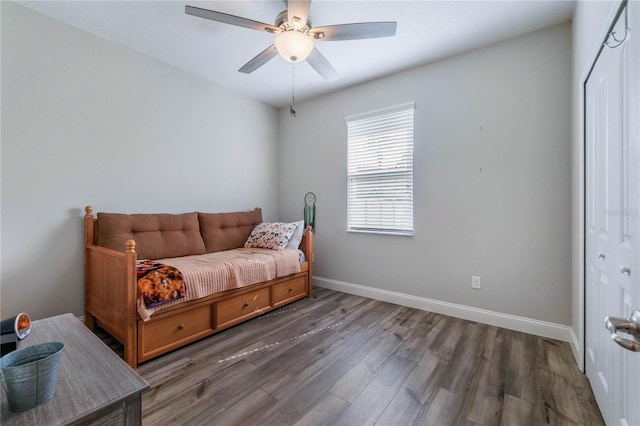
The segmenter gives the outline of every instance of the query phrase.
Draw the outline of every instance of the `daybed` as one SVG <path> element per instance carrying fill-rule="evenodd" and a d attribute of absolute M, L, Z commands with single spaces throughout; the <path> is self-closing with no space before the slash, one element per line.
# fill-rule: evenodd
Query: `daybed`
<path fill-rule="evenodd" d="M 253 229 L 263 221 L 261 209 L 245 212 L 223 213 L 151 214 L 132 214 L 98 213 L 96 220 L 93 215 L 93 208 L 88 205 L 84 219 L 85 249 L 85 325 L 92 331 L 97 324 L 123 344 L 125 361 L 134 369 L 138 364 L 302 298 L 312 296 L 312 263 L 313 253 L 311 228 L 305 229 L 299 248 L 304 254 L 298 261 L 296 252 L 296 271 L 266 281 L 254 283 L 235 283 L 236 288 L 217 289 L 214 293 L 190 299 L 186 297 L 149 310 L 141 304 L 137 278 L 138 258 L 156 260 L 160 262 L 197 261 L 208 256 L 216 256 L 238 251 L 243 256 L 249 256 L 243 247 Z M 187 297 L 194 285 L 185 278 Z M 271 253 L 276 250 L 255 249 Z M 256 257 L 270 254 L 256 253 Z"/>

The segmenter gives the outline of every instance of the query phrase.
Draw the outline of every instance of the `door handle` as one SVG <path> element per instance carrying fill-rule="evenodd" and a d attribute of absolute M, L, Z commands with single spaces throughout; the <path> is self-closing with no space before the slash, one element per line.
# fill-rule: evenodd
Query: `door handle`
<path fill-rule="evenodd" d="M 597 257 L 603 260 L 605 260 L 605 254 L 603 253 L 599 253 L 601 252 L 597 253 Z"/>
<path fill-rule="evenodd" d="M 628 350 L 635 352 L 640 352 L 640 310 L 635 310 L 629 318 L 619 318 L 606 316 L 605 321 L 605 327 L 609 330 L 611 338 L 619 345 Z M 632 339 L 627 339 L 620 336 L 617 332 L 622 332 L 632 336 Z"/>
<path fill-rule="evenodd" d="M 626 274 L 630 276 L 631 271 L 630 267 L 629 267 L 622 265 L 620 267 L 620 271 L 622 274 Z"/>

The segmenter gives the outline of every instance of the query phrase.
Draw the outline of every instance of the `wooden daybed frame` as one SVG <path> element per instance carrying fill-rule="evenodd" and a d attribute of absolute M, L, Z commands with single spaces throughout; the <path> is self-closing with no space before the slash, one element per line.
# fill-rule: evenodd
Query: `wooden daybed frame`
<path fill-rule="evenodd" d="M 139 317 L 136 307 L 137 300 L 136 267 L 137 257 L 134 240 L 126 241 L 125 253 L 97 245 L 99 229 L 91 206 L 86 206 L 84 220 L 85 252 L 85 305 L 84 320 L 87 327 L 92 330 L 98 325 L 124 345 L 124 360 L 134 369 L 143 362 L 297 300 L 312 296 L 313 235 L 310 227 L 305 231 L 300 248 L 305 254 L 307 261 L 301 264 L 301 272 L 241 288 L 229 290 L 164 308 L 152 315 L 150 320 L 144 321 Z"/>

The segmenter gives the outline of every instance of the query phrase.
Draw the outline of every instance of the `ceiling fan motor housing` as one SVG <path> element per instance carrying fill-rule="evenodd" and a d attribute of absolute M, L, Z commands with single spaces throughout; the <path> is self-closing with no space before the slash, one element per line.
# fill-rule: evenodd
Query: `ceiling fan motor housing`
<path fill-rule="evenodd" d="M 288 11 L 284 10 L 277 15 L 274 22 L 274 26 L 281 28 L 283 31 L 292 30 L 298 30 L 306 34 L 310 30 L 312 29 L 312 24 L 309 18 L 304 25 L 297 25 L 297 29 L 293 22 L 288 22 Z"/>

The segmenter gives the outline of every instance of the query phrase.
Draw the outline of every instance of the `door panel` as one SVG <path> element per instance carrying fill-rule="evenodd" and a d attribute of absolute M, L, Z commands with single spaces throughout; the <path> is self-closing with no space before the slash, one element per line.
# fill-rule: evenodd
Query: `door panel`
<path fill-rule="evenodd" d="M 638 248 L 640 209 L 640 111 L 638 107 L 640 94 L 640 43 L 633 29 L 639 29 L 638 2 L 629 2 L 627 22 L 623 12 L 615 27 L 616 35 L 625 34 L 625 25 L 630 28 L 629 36 L 620 46 L 603 49 L 586 83 L 585 104 L 585 215 L 585 253 L 586 371 L 605 421 L 609 424 L 640 425 L 640 354 L 623 349 L 613 341 L 603 322 L 606 316 L 629 318 L 635 309 L 640 309 L 640 252 Z"/>
<path fill-rule="evenodd" d="M 616 100 L 616 52 L 605 50 L 601 55 L 587 83 L 587 116 L 589 120 L 587 138 L 587 155 L 592 155 L 586 163 L 593 166 L 588 172 L 594 184 L 588 197 L 590 204 L 588 211 L 594 217 L 588 217 L 587 223 L 596 223 L 595 232 L 591 235 L 587 235 L 587 258 L 591 272 L 587 277 L 587 329 L 586 342 L 588 354 L 587 370 L 596 397 L 605 420 L 613 417 L 612 409 L 614 373 L 611 360 L 614 356 L 607 332 L 602 325 L 602 320 L 615 306 L 616 282 L 612 270 L 615 263 L 615 241 L 611 241 L 610 235 L 615 239 L 617 222 L 611 212 L 611 204 L 616 205 L 615 195 L 616 178 L 620 175 L 615 163 L 616 134 L 619 128 L 620 113 L 616 110 L 619 104 Z"/>

